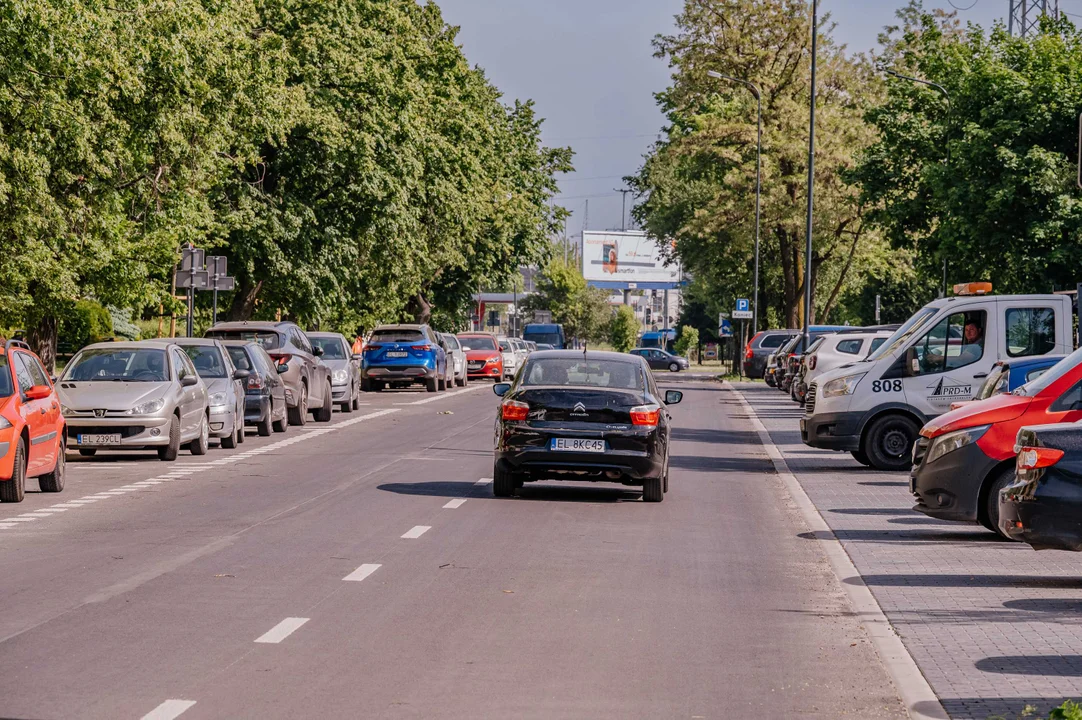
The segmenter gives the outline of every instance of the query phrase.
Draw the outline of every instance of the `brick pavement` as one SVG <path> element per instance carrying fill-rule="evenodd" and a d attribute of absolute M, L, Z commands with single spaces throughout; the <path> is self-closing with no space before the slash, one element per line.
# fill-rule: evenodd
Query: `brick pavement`
<path fill-rule="evenodd" d="M 1082 554 L 1056 551 L 1035 552 L 1029 546 L 1002 541 L 979 526 L 939 521 L 913 511 L 907 473 L 882 473 L 861 466 L 847 454 L 809 448 L 801 443 L 798 422 L 803 412 L 781 392 L 757 383 L 738 383 L 733 386 L 748 400 L 804 489 L 843 546 L 952 719 L 1020 718 L 1029 705 L 1042 716 L 1068 698 L 1082 698 Z M 723 412 L 742 413 L 740 405 L 725 403 Z"/>

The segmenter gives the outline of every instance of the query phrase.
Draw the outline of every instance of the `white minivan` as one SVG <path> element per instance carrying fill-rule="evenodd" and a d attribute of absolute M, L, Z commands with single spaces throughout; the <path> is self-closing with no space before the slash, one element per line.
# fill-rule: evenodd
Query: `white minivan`
<path fill-rule="evenodd" d="M 883 470 L 902 470 L 910 468 L 913 444 L 921 427 L 930 419 L 949 410 L 952 402 L 971 398 L 998 360 L 1069 353 L 1073 350 L 1071 298 L 1061 295 L 975 295 L 966 293 L 991 290 L 986 283 L 955 286 L 956 296 L 933 301 L 917 312 L 865 360 L 824 373 L 810 383 L 800 429 L 805 445 L 849 452 L 861 463 Z"/>

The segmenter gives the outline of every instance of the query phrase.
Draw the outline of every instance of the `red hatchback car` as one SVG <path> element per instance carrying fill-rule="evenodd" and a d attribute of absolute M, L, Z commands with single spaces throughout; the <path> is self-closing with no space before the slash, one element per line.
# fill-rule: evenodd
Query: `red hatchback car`
<path fill-rule="evenodd" d="M 500 350 L 498 341 L 494 335 L 487 333 L 462 333 L 457 335 L 466 352 L 468 380 L 487 378 L 499 383 L 504 376 L 503 361 L 503 356 Z"/>
<path fill-rule="evenodd" d="M 915 510 L 939 519 L 978 523 L 999 533 L 999 491 L 1014 479 L 1016 458 L 1015 441 L 1020 427 L 1082 420 L 1082 349 L 1078 349 L 1041 375 L 1010 394 L 998 395 L 960 407 L 932 420 L 923 427 L 914 449 L 910 488 L 916 498 Z"/>
<path fill-rule="evenodd" d="M 64 485 L 65 457 L 65 423 L 57 395 L 50 379 L 36 355 L 22 341 L 6 341 L 0 360 L 0 502 L 22 502 L 26 477 L 37 477 L 42 492 L 60 492 Z"/>

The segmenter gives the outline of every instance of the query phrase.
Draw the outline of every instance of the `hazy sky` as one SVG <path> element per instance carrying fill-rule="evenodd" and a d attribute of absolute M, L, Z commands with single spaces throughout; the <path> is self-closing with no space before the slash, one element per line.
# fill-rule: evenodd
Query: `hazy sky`
<path fill-rule="evenodd" d="M 549 145 L 572 145 L 576 172 L 561 179 L 561 203 L 574 213 L 568 224 L 569 236 L 583 229 L 585 200 L 589 199 L 589 229 L 619 228 L 621 215 L 621 196 L 613 190 L 621 186 L 621 178 L 636 171 L 646 150 L 664 122 L 652 95 L 666 86 L 670 77 L 666 62 L 652 56 L 651 40 L 656 34 L 671 32 L 673 17 L 683 5 L 683 0 L 436 0 L 449 23 L 461 26 L 460 41 L 470 62 L 484 68 L 492 81 L 504 92 L 506 99 L 534 99 L 544 123 L 544 140 Z M 855 52 L 874 48 L 881 27 L 893 22 L 895 10 L 906 0 L 820 0 L 820 12 L 829 12 L 836 23 L 835 38 Z M 987 26 L 1006 15 L 1010 0 L 952 0 L 961 10 L 958 18 Z M 1064 11 L 1082 13 L 1082 0 L 1060 0 Z M 950 0 L 925 0 L 925 8 L 950 7 Z"/>

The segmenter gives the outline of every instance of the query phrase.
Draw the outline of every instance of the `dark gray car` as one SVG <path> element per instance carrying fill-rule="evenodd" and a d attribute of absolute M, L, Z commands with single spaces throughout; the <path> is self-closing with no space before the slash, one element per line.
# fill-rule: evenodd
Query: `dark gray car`
<path fill-rule="evenodd" d="M 327 422 L 331 421 L 333 407 L 330 374 L 326 365 L 321 362 L 319 356 L 323 352 L 318 348 L 313 348 L 305 333 L 294 323 L 286 321 L 243 321 L 214 324 L 206 333 L 206 337 L 224 340 L 248 340 L 260 343 L 277 365 L 287 365 L 281 376 L 285 384 L 289 423 L 293 425 L 304 425 L 308 414 L 312 413 L 317 421 Z"/>
<path fill-rule="evenodd" d="M 673 354 L 658 348 L 637 348 L 631 351 L 631 354 L 643 357 L 647 362 L 651 369 L 656 369 L 667 370 L 675 372 L 688 369 L 690 364 L 687 358 Z"/>
<path fill-rule="evenodd" d="M 360 363 L 361 355 L 353 355 L 350 344 L 342 334 L 328 332 L 310 332 L 306 334 L 314 346 L 322 350 L 321 360 L 331 372 L 331 385 L 333 401 L 342 411 L 347 413 L 359 408 L 360 396 Z"/>
<path fill-rule="evenodd" d="M 228 341 L 222 341 L 234 365 L 239 369 L 249 370 L 244 401 L 244 421 L 246 425 L 255 425 L 259 436 L 269 436 L 272 432 L 286 432 L 288 425 L 285 385 L 279 375 L 278 368 L 283 366 L 277 366 L 261 345 L 253 341 Z"/>
<path fill-rule="evenodd" d="M 744 376 L 753 379 L 763 378 L 767 364 L 768 357 L 801 331 L 784 329 L 782 330 L 768 330 L 757 333 L 749 342 L 745 350 L 743 361 Z"/>

